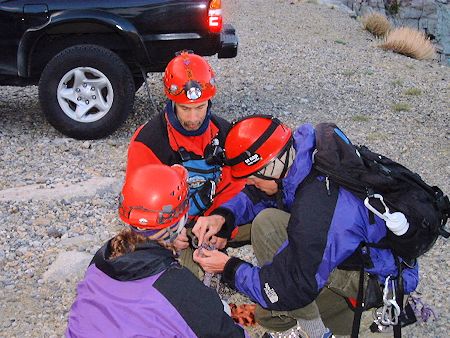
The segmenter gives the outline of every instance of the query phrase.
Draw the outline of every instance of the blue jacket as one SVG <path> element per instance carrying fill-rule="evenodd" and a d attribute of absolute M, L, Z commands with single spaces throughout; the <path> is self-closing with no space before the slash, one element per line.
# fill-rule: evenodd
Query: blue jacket
<path fill-rule="evenodd" d="M 312 168 L 312 154 L 315 148 L 315 135 L 313 125 L 305 124 L 297 129 L 294 134 L 295 160 L 287 175 L 282 181 L 282 201 L 272 196 L 268 196 L 254 187 L 247 186 L 243 191 L 222 206 L 220 213 L 236 225 L 250 223 L 259 212 L 266 208 L 281 208 L 291 213 L 287 230 L 288 239 L 278 251 L 272 262 L 260 268 L 234 258 L 226 264 L 223 276 L 226 282 L 266 308 L 281 311 L 297 309 L 305 306 L 314 300 L 325 285 L 331 272 L 349 261 L 361 242 L 376 243 L 385 237 L 387 229 L 383 220 L 375 216 L 375 224 L 370 224 L 368 211 L 361 200 L 345 189 L 331 183 L 328 190 L 323 177 L 308 176 Z M 397 276 L 397 268 L 391 250 L 383 249 L 367 248 L 370 259 L 365 270 L 374 275 L 383 283 L 388 275 Z M 408 268 L 403 271 L 405 293 L 411 293 L 418 285 L 418 270 L 417 266 L 412 269 Z"/>

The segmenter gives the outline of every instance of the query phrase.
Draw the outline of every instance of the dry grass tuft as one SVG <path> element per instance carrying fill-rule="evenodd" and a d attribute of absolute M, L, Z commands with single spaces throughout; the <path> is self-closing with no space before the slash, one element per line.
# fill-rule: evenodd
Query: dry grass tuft
<path fill-rule="evenodd" d="M 418 96 L 422 94 L 422 91 L 420 89 L 416 88 L 410 88 L 406 90 L 405 89 L 404 94 L 412 96 Z"/>
<path fill-rule="evenodd" d="M 391 31 L 385 39 L 384 43 L 379 46 L 386 50 L 391 50 L 397 53 L 401 54 L 420 60 L 433 58 L 435 54 L 435 48 L 433 45 L 423 32 L 407 27 L 401 27 Z"/>
<path fill-rule="evenodd" d="M 374 35 L 374 36 L 379 37 L 385 36 L 389 31 L 391 28 L 390 22 L 388 21 L 387 17 L 379 13 L 375 12 L 364 16 L 363 18 L 362 16 L 362 21 L 364 29 L 365 29 Z"/>
<path fill-rule="evenodd" d="M 407 103 L 397 103 L 392 106 L 392 109 L 397 112 L 406 111 L 404 112 L 408 112 L 412 109 L 411 108 Z"/>

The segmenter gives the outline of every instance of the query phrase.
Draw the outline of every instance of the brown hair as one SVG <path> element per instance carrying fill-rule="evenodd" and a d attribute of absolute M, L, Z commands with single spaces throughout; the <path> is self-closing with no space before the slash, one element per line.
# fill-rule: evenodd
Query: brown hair
<path fill-rule="evenodd" d="M 108 259 L 113 259 L 122 256 L 122 255 L 134 252 L 137 245 L 151 240 L 147 237 L 141 235 L 135 232 L 130 229 L 124 229 L 113 238 L 112 237 L 110 248 L 111 246 L 111 253 Z M 169 244 L 162 240 L 157 240 L 156 242 L 165 248 L 171 250 L 175 253 L 175 250 L 172 243 Z"/>

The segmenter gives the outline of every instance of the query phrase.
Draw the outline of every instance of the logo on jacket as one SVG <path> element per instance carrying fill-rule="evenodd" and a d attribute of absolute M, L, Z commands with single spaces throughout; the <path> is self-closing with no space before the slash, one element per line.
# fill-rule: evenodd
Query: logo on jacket
<path fill-rule="evenodd" d="M 277 294 L 274 289 L 270 287 L 268 283 L 265 283 L 264 290 L 264 291 L 266 294 L 271 303 L 275 303 L 278 302 L 279 298 Z"/>
<path fill-rule="evenodd" d="M 244 163 L 249 166 L 253 165 L 261 160 L 261 158 L 259 154 L 256 153 L 252 155 L 251 156 L 244 160 Z"/>
<path fill-rule="evenodd" d="M 204 185 L 206 181 L 206 179 L 202 176 L 193 176 L 188 178 L 188 182 L 189 186 L 191 189 L 195 189 L 200 187 Z"/>

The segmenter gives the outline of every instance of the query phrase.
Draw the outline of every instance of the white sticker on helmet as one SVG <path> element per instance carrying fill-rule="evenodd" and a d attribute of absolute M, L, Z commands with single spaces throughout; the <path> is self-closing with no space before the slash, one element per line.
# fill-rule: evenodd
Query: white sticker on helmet
<path fill-rule="evenodd" d="M 261 158 L 259 154 L 255 153 L 248 158 L 244 160 L 244 163 L 248 166 L 250 166 L 255 164 L 261 160 Z"/>

